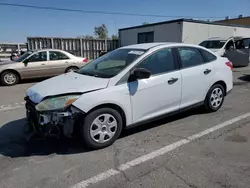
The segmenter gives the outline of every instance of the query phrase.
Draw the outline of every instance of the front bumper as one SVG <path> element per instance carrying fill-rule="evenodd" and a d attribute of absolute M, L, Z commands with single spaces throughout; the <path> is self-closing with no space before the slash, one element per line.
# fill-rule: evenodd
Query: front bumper
<path fill-rule="evenodd" d="M 50 111 L 42 112 L 37 111 L 35 107 L 37 104 L 33 102 L 27 97 L 25 97 L 26 105 L 26 118 L 28 127 L 30 132 L 34 133 L 39 133 L 39 135 L 46 136 L 58 136 L 62 135 L 67 137 L 71 137 L 72 134 L 74 129 L 74 125 L 76 121 L 81 113 L 80 111 L 75 108 L 71 107 L 54 111 Z"/>

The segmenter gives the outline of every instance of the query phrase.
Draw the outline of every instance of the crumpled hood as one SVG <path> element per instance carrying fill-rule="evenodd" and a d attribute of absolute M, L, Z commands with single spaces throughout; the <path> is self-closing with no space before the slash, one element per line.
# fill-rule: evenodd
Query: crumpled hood
<path fill-rule="evenodd" d="M 25 94 L 35 103 L 40 103 L 45 97 L 59 95 L 63 94 L 78 93 L 82 93 L 105 88 L 108 86 L 109 79 L 104 78 L 100 78 L 89 76 L 79 74 L 77 73 L 71 72 L 69 73 L 54 77 L 36 84 L 28 89 Z"/>

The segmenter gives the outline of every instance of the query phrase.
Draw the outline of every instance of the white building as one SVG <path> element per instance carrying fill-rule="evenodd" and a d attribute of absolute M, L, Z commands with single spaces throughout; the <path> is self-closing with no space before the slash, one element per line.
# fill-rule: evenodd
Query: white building
<path fill-rule="evenodd" d="M 181 42 L 193 44 L 198 44 L 204 40 L 214 37 L 228 38 L 234 36 L 250 37 L 250 27 L 246 26 L 225 24 L 212 22 L 189 19 L 177 19 L 179 20 L 174 20 L 156 23 L 131 27 L 127 28 L 119 29 L 119 33 L 120 45 L 123 46 L 140 43 L 151 42 Z"/>

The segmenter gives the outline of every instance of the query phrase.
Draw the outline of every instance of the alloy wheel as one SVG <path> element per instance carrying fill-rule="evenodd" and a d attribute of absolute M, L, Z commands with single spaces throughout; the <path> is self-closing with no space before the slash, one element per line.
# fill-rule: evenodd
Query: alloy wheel
<path fill-rule="evenodd" d="M 210 103 L 213 108 L 218 108 L 221 104 L 223 100 L 223 92 L 221 88 L 215 88 L 212 92 L 210 98 Z"/>
<path fill-rule="evenodd" d="M 102 114 L 95 118 L 90 127 L 90 135 L 93 140 L 98 143 L 104 143 L 108 141 L 113 138 L 117 130 L 117 121 L 114 116 L 113 116 L 110 114 Z"/>
<path fill-rule="evenodd" d="M 4 75 L 4 80 L 6 84 L 10 85 L 15 83 L 17 79 L 16 75 L 11 73 L 8 73 Z"/>

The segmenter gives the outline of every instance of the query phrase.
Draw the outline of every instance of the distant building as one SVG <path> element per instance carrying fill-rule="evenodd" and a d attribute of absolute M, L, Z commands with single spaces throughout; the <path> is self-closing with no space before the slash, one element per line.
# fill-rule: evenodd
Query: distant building
<path fill-rule="evenodd" d="M 140 43 L 159 42 L 180 42 L 194 44 L 198 44 L 206 39 L 214 37 L 227 38 L 234 36 L 250 37 L 250 26 L 222 23 L 213 22 L 209 21 L 204 21 L 192 19 L 176 19 L 178 20 L 173 20 L 145 25 L 141 25 L 127 28 L 119 29 L 119 35 L 120 45 L 123 46 Z"/>
<path fill-rule="evenodd" d="M 238 18 L 231 18 L 231 19 L 228 17 L 227 16 L 224 20 L 220 20 L 214 22 L 217 23 L 232 24 L 239 25 L 250 26 L 250 16 L 246 17 L 243 17 L 243 15 L 239 15 Z"/>

